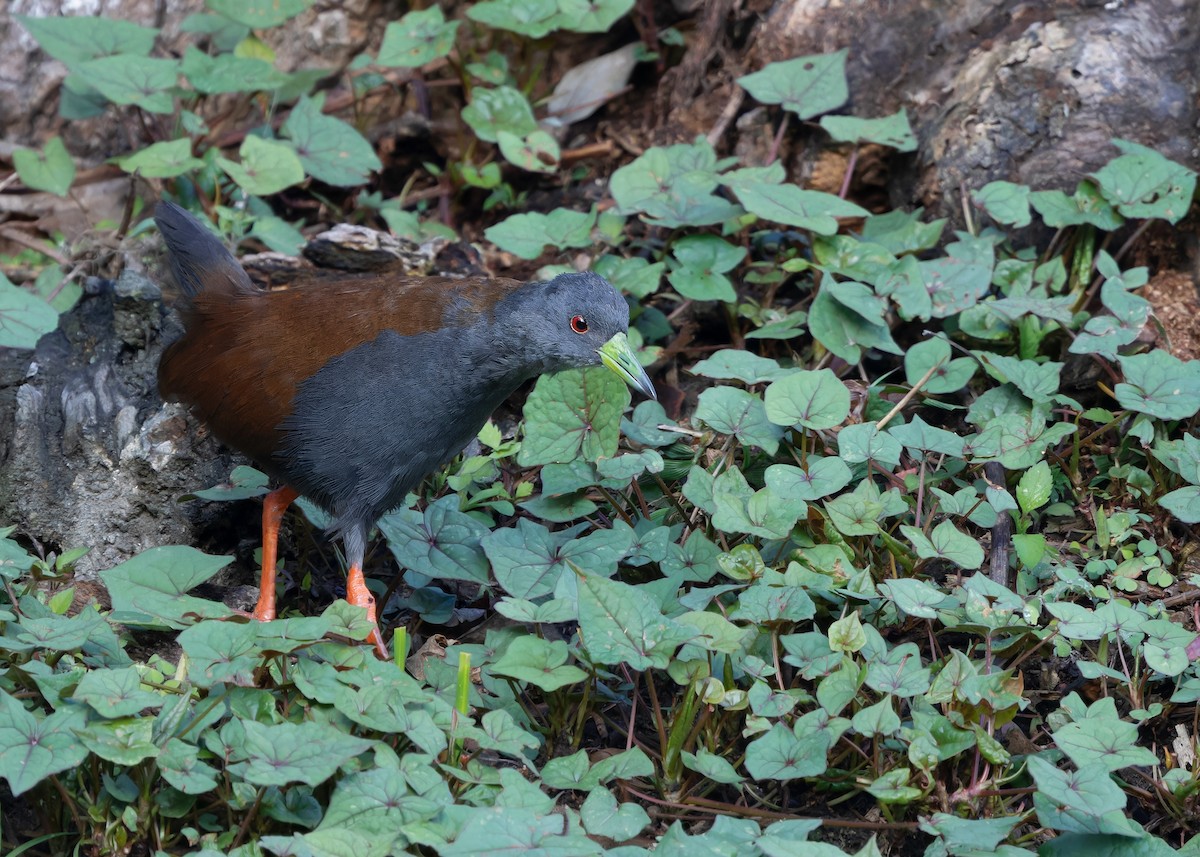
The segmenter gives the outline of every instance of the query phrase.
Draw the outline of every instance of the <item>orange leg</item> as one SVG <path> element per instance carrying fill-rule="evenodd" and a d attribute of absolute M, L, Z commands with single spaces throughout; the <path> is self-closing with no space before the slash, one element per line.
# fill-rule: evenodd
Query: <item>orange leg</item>
<path fill-rule="evenodd" d="M 260 583 L 260 594 L 253 616 L 260 621 L 269 621 L 275 619 L 277 542 L 280 524 L 287 507 L 300 495 L 289 486 L 284 486 L 266 495 L 264 499 L 262 522 L 263 537 L 262 552 L 262 569 Z"/>
<path fill-rule="evenodd" d="M 378 627 L 376 617 L 375 601 L 366 584 L 361 565 L 355 563 L 349 570 L 347 582 L 347 602 L 353 605 L 365 608 L 367 612 L 367 617 L 374 627 L 368 639 L 372 642 L 381 658 L 385 660 L 391 659 Z"/>

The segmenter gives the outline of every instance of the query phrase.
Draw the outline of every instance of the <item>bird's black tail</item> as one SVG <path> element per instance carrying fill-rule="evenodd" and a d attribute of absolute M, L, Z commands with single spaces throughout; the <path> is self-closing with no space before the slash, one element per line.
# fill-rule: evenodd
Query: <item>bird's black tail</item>
<path fill-rule="evenodd" d="M 178 285 L 189 301 L 202 292 L 222 292 L 232 295 L 258 292 L 244 270 L 231 253 L 211 231 L 190 213 L 176 204 L 165 200 L 159 202 L 155 210 L 154 219 L 169 249 L 170 265 Z"/>

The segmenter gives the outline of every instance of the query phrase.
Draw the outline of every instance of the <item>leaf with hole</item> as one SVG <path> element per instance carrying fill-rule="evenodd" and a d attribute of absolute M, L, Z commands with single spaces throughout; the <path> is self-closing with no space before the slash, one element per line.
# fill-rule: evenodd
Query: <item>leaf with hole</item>
<path fill-rule="evenodd" d="M 1127 218 L 1145 219 L 1158 218 L 1175 224 L 1186 214 L 1192 202 L 1196 187 L 1196 173 L 1149 148 L 1129 141 L 1114 139 L 1113 144 L 1125 154 L 1110 161 L 1092 176 L 1103 194 Z"/>
<path fill-rule="evenodd" d="M 323 112 L 323 97 L 311 98 L 304 96 L 296 103 L 281 129 L 283 136 L 291 140 L 301 164 L 307 174 L 327 184 L 343 187 L 350 187 L 366 183 L 371 172 L 381 169 L 382 165 L 372 146 L 360 133 L 347 123 Z"/>
<path fill-rule="evenodd" d="M 479 139 L 488 142 L 497 142 L 499 131 L 504 130 L 519 138 L 523 138 L 539 129 L 531 107 L 526 97 L 518 90 L 508 86 L 501 86 L 490 89 L 480 88 L 473 90 L 470 101 L 462 110 L 462 117 Z M 481 4 L 476 4 L 472 9 L 477 9 Z"/>
<path fill-rule="evenodd" d="M 848 100 L 849 95 L 845 72 L 845 65 L 848 51 L 843 49 L 833 53 L 803 56 L 784 61 L 770 63 L 757 72 L 738 78 L 738 83 L 760 102 L 766 104 L 779 104 L 798 115 L 799 119 L 807 119 L 838 108 Z"/>
<path fill-rule="evenodd" d="M 553 173 L 559 165 L 560 149 L 556 140 L 548 133 L 540 129 L 533 131 L 522 137 L 501 128 L 497 130 L 497 141 L 502 155 L 509 163 L 531 172 Z"/>
<path fill-rule="evenodd" d="M 409 11 L 397 21 L 393 21 L 387 24 L 377 60 L 379 66 L 417 68 L 449 54 L 452 50 L 460 21 L 447 22 L 440 6 L 435 4 L 426 9 Z"/>
<path fill-rule="evenodd" d="M 1081 225 L 1090 225 L 1105 231 L 1114 231 L 1124 223 L 1124 219 L 1101 195 L 1098 189 L 1089 182 L 1079 182 L 1072 197 L 1059 190 L 1035 191 L 1029 193 L 1029 203 L 1048 226 L 1058 229 Z"/>

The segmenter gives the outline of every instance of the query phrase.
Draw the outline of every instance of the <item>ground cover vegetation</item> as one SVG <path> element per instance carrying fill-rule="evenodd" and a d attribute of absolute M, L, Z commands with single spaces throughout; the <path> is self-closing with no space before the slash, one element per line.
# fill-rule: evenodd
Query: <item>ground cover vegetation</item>
<path fill-rule="evenodd" d="M 1139 291 L 1149 271 L 1122 263 L 1146 224 L 1183 219 L 1194 199 L 1195 174 L 1136 143 L 1114 139 L 1112 160 L 1069 193 L 994 181 L 964 199 L 965 228 L 952 233 L 920 211 L 870 211 L 844 196 L 798 187 L 779 163 L 741 164 L 703 139 L 647 150 L 610 173 L 605 204 L 526 211 L 525 191 L 544 176 L 568 186 L 582 177 L 538 118 L 539 60 L 561 33 L 604 32 L 628 15 L 633 0 L 489 0 L 448 21 L 436 4 L 389 23 L 381 47 L 342 71 L 349 91 L 362 96 L 397 69 L 416 69 L 461 87 L 465 107 L 452 119 L 475 141 L 457 162 L 427 167 L 451 193 L 483 196 L 483 241 L 550 274 L 580 251 L 631 300 L 633 340 L 646 366 L 673 360 L 673 317 L 685 306 L 704 307 L 706 356 L 678 365 L 695 405 L 676 415 L 630 394 L 605 368 L 541 378 L 526 399 L 518 432 L 488 423 L 478 444 L 378 525 L 404 580 L 382 615 L 438 627 L 465 606 L 508 620 L 437 655 L 406 662 L 407 637 L 397 634 L 395 663 L 374 658 L 362 614 L 343 602 L 264 624 L 241 621 L 226 604 L 189 593 L 229 563 L 189 545 L 155 547 L 101 574 L 113 608 L 72 610 L 71 566 L 88 546 L 40 557 L 13 527 L 0 532 L 0 774 L 5 781 L 5 853 L 254 855 L 715 854 L 1165 854 L 1187 844 L 1198 828 L 1195 553 L 1200 512 L 1200 365 L 1171 356 Z M 414 240 L 449 232 L 434 209 L 372 192 L 379 159 L 353 119 L 326 114 L 325 69 L 280 73 L 259 34 L 304 9 L 304 2 L 212 2 L 186 24 L 197 40 L 179 59 L 157 54 L 155 29 L 108 19 L 20 19 L 46 52 L 69 66 L 61 109 L 68 118 L 122 111 L 165 133 L 117 163 L 214 218 L 224 233 L 294 255 L 305 240 L 278 194 L 335 195 Z M 842 52 L 772 63 L 740 80 L 750 98 L 777 109 L 777 122 L 818 124 L 834 144 L 914 148 L 907 118 L 836 115 L 848 99 Z M 78 289 L 19 289 L 0 275 L 0 345 L 29 349 L 79 297 Z M 76 168 L 58 139 L 15 158 L 24 185 L 68 195 Z M 220 146 L 211 106 L 230 94 L 261 108 L 263 121 L 234 148 Z M 263 476 L 244 466 L 203 496 L 220 503 L 266 493 Z M 179 649 L 133 658 L 133 644 L 167 630 Z M 1032 223 L 1054 238 L 1038 247 L 1014 238 Z M 667 53 L 683 36 L 668 30 L 656 48 Z M 139 207 L 131 231 L 150 229 Z"/>

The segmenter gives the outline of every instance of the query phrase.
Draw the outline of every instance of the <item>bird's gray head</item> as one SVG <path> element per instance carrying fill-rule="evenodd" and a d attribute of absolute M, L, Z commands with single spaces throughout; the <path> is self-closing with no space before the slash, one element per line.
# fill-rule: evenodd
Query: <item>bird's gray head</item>
<path fill-rule="evenodd" d="M 509 295 L 497 305 L 496 312 L 507 335 L 512 337 L 509 344 L 535 374 L 604 363 L 633 387 L 653 397 L 653 387 L 633 355 L 625 335 L 629 326 L 629 309 L 625 300 L 608 281 L 595 273 L 560 274 L 549 282 L 528 284 Z"/>

